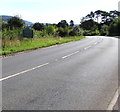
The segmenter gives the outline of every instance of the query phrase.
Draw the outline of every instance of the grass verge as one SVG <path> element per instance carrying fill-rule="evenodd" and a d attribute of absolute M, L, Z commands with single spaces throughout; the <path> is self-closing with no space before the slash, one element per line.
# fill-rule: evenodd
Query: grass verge
<path fill-rule="evenodd" d="M 1 52 L 0 50 L 0 55 L 6 55 L 15 53 L 28 50 L 32 50 L 40 48 L 47 47 L 58 44 L 61 44 L 73 41 L 77 41 L 86 37 L 82 36 L 78 36 L 76 37 L 72 37 L 56 38 L 38 38 L 28 39 L 26 38 L 23 40 L 22 41 L 16 40 L 13 41 L 12 39 L 10 42 L 10 40 L 6 42 L 6 47 L 4 48 L 2 48 Z"/>

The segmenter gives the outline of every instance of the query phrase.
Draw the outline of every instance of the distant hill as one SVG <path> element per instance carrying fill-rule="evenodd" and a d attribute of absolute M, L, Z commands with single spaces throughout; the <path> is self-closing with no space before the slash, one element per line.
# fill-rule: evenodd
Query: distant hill
<path fill-rule="evenodd" d="M 2 15 L 0 15 L 0 19 L 2 16 L 2 21 L 6 23 L 7 23 L 8 20 L 14 16 Z M 30 26 L 34 24 L 33 23 L 26 20 L 22 20 L 24 21 L 26 25 Z"/>

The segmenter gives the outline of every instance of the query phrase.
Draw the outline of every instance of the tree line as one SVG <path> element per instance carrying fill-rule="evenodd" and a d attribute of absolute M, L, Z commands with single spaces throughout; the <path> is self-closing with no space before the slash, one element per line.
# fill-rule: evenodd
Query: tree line
<path fill-rule="evenodd" d="M 59 37 L 74 36 L 78 36 L 82 35 L 89 36 L 99 35 L 106 36 L 104 35 L 116 36 L 120 36 L 120 30 L 119 32 L 120 26 L 120 12 L 115 10 L 113 11 L 108 12 L 100 10 L 98 10 L 94 12 L 93 11 L 91 12 L 81 19 L 80 24 L 81 25 L 75 25 L 73 20 L 71 20 L 68 24 L 66 20 L 62 20 L 56 24 L 45 24 L 37 22 L 33 24 L 34 25 L 30 28 L 34 30 L 34 36 L 37 37 L 50 37 L 48 36 L 56 37 L 61 36 Z M 9 38 L 10 40 L 15 38 L 17 37 L 21 37 L 22 35 L 22 30 L 26 27 L 24 22 L 23 21 L 23 20 L 18 17 L 15 16 L 15 17 L 10 18 L 7 23 L 2 22 L 2 38 Z"/>
<path fill-rule="evenodd" d="M 94 12 L 89 12 L 91 13 L 87 15 L 81 19 L 81 23 L 80 26 L 84 31 L 84 35 L 99 35 L 106 36 L 104 35 L 116 36 L 120 36 L 120 30 L 119 32 L 120 26 L 120 12 L 115 10 L 113 11 L 108 12 L 99 10 L 98 10 Z"/>

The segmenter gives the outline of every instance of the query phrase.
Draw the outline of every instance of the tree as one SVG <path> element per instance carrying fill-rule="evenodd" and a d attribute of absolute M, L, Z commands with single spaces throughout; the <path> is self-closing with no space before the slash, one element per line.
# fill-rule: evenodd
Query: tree
<path fill-rule="evenodd" d="M 114 20 L 110 25 L 109 30 L 109 35 L 112 36 L 120 36 L 120 17 L 119 17 L 115 19 Z"/>
<path fill-rule="evenodd" d="M 94 22 L 95 21 L 99 23 L 103 23 L 107 25 L 111 25 L 110 24 L 116 17 L 120 16 L 120 12 L 115 10 L 113 11 L 108 12 L 100 10 L 98 10 L 94 12 L 89 12 L 91 13 L 82 18 L 81 22 L 88 21 L 86 20 L 91 20 L 91 18 Z"/>
<path fill-rule="evenodd" d="M 108 35 L 108 25 L 103 24 L 101 28 L 100 33 L 103 37 L 104 36 Z"/>
<path fill-rule="evenodd" d="M 115 10 L 114 11 L 110 11 L 110 15 L 112 19 L 116 18 L 116 17 L 120 16 L 120 12 Z"/>
<path fill-rule="evenodd" d="M 83 21 L 90 20 L 94 20 L 95 14 L 92 10 L 91 13 L 87 15 L 87 16 L 83 18 L 85 20 Z"/>
<path fill-rule="evenodd" d="M 98 25 L 98 23 L 94 21 L 91 19 L 92 20 L 88 20 L 81 23 L 80 26 L 83 30 L 95 30 L 93 29 L 97 27 L 96 26 Z"/>
<path fill-rule="evenodd" d="M 73 27 L 74 25 L 74 21 L 72 19 L 70 22 L 70 26 Z"/>
<path fill-rule="evenodd" d="M 117 23 L 115 22 L 119 20 L 115 20 L 119 17 L 117 16 L 120 16 L 120 12 L 115 10 L 113 11 L 108 12 L 100 10 L 96 10 L 98 11 L 92 12 L 86 16 L 82 18 L 80 23 L 81 23 L 80 27 L 84 29 L 82 30 L 85 30 L 85 34 L 84 32 L 85 35 L 89 34 L 89 35 L 93 34 L 91 35 L 95 34 L 108 35 L 108 28 L 109 30 L 109 35 L 114 35 L 118 34 L 116 35 L 120 34 L 118 32 Z"/>
<path fill-rule="evenodd" d="M 66 20 L 60 20 L 62 21 L 58 23 L 57 26 L 58 27 L 66 28 L 68 26 L 68 22 L 67 24 Z"/>
<path fill-rule="evenodd" d="M 23 20 L 18 17 L 13 17 L 8 20 L 8 25 L 11 29 L 15 28 L 19 28 L 23 26 L 24 24 Z"/>
<path fill-rule="evenodd" d="M 42 31 L 44 28 L 44 24 L 37 22 L 31 27 L 34 28 L 35 30 Z"/>

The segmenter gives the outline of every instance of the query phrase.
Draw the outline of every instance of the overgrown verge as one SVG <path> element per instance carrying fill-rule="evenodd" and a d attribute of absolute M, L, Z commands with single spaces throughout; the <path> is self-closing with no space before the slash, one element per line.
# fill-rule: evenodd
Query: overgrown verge
<path fill-rule="evenodd" d="M 51 37 L 47 38 L 31 38 L 33 39 L 23 38 L 25 39 L 21 41 L 17 40 L 10 40 L 7 42 L 6 43 L 6 47 L 2 48 L 1 52 L 0 50 L 0 55 L 5 55 L 19 52 L 29 50 L 34 50 L 34 49 L 46 47 L 58 44 L 61 44 L 73 41 L 75 41 L 85 38 L 84 36 L 77 36 L 75 37 L 68 37 L 60 38 L 62 37 L 50 38 Z"/>

